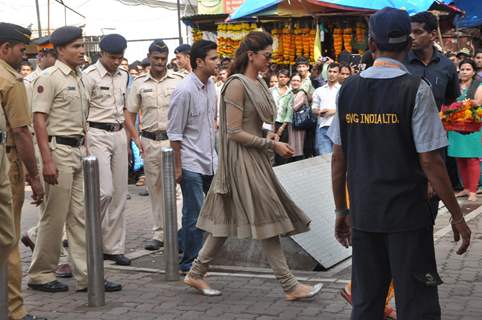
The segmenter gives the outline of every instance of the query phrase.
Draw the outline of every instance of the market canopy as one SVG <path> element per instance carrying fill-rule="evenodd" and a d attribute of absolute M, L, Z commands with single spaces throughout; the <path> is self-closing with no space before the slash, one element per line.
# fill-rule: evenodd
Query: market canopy
<path fill-rule="evenodd" d="M 348 12 L 370 12 L 379 10 L 385 7 L 392 7 L 406 10 L 410 14 L 428 10 L 437 1 L 431 0 L 380 0 L 376 1 L 368 0 L 273 0 L 246 0 L 239 8 L 230 15 L 229 20 L 235 20 L 259 15 L 268 16 L 276 15 L 279 16 L 295 16 L 311 15 L 319 13 L 325 13 L 345 11 Z"/>
<path fill-rule="evenodd" d="M 455 18 L 455 25 L 459 28 L 470 28 L 480 26 L 482 25 L 482 4 L 480 1 L 468 0 L 457 0 L 453 1 L 444 1 L 447 3 L 454 3 L 456 7 L 464 11 L 464 16 L 459 16 Z"/>

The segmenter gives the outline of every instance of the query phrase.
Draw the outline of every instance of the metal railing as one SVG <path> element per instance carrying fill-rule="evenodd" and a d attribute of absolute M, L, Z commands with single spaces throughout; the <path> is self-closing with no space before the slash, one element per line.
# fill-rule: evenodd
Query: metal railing
<path fill-rule="evenodd" d="M 94 156 L 88 156 L 83 159 L 84 181 L 84 187 L 86 226 L 87 263 L 88 279 L 88 303 L 89 307 L 97 307 L 105 305 L 104 272 L 103 247 L 100 212 L 100 195 L 99 168 L 98 159 Z"/>
<path fill-rule="evenodd" d="M 176 191 L 174 156 L 173 148 L 165 147 L 162 150 L 162 180 L 165 218 L 164 221 L 164 244 L 165 266 L 165 280 L 170 281 L 175 281 L 179 280 L 178 265 L 177 225 Z"/>

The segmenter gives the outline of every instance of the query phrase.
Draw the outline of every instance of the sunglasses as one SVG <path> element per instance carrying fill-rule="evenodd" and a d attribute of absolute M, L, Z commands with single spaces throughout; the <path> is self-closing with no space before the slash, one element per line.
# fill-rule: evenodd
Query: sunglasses
<path fill-rule="evenodd" d="M 257 52 L 255 53 L 263 55 L 267 60 L 270 60 L 272 57 L 272 53 L 270 52 L 260 53 L 262 52 Z"/>

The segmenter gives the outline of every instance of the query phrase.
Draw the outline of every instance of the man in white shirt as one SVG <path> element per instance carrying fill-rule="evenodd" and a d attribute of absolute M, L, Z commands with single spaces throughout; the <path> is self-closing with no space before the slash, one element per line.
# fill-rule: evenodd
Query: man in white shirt
<path fill-rule="evenodd" d="M 316 155 L 322 155 L 332 153 L 332 141 L 327 137 L 327 132 L 333 120 L 333 118 L 336 112 L 336 101 L 339 90 L 341 86 L 338 82 L 338 77 L 340 70 L 338 63 L 331 63 L 328 67 L 328 80 L 326 84 L 316 89 L 313 95 L 312 109 L 314 115 L 318 116 L 318 120 L 316 133 L 315 150 Z"/>

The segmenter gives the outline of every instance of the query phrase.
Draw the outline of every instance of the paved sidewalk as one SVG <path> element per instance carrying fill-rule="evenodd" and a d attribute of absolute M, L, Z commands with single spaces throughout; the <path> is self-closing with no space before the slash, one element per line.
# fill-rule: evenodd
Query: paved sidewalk
<path fill-rule="evenodd" d="M 327 272 L 301 272 L 296 274 L 311 283 L 322 281 L 324 286 L 321 294 L 311 301 L 297 302 L 286 302 L 280 287 L 270 273 L 240 274 L 236 276 L 214 273 L 209 276 L 209 281 L 214 288 L 222 290 L 223 295 L 219 297 L 204 297 L 180 282 L 164 282 L 160 273 L 106 269 L 106 278 L 124 284 L 124 291 L 106 294 L 107 307 L 94 309 L 86 307 L 87 293 L 75 293 L 73 280 L 65 281 L 73 288 L 67 293 L 50 294 L 24 289 L 26 304 L 32 314 L 44 316 L 50 319 L 64 319 L 87 320 L 102 319 L 125 320 L 129 319 L 144 320 L 156 319 L 231 320 L 268 320 L 349 319 L 351 308 L 340 298 L 339 291 L 350 278 L 349 263 L 343 263 L 347 268 L 336 268 Z M 442 209 L 436 225 L 436 247 L 440 274 L 445 283 L 440 288 L 440 298 L 443 311 L 442 319 L 453 320 L 482 320 L 482 212 L 482 207 L 468 215 L 472 219 L 469 223 L 473 232 L 473 242 L 470 252 L 461 257 L 454 254 L 458 246 L 451 241 L 451 232 L 447 233 L 448 215 Z M 136 195 L 140 188 L 130 187 L 132 199 L 128 201 L 128 231 L 127 248 L 130 253 L 139 253 L 142 249 L 142 241 L 149 238 L 151 221 L 149 198 Z M 24 230 L 36 223 L 38 215 L 37 210 L 26 203 L 22 229 Z M 32 254 L 22 246 L 23 264 L 25 270 L 28 266 Z M 480 204 L 469 207 L 473 211 Z"/>

